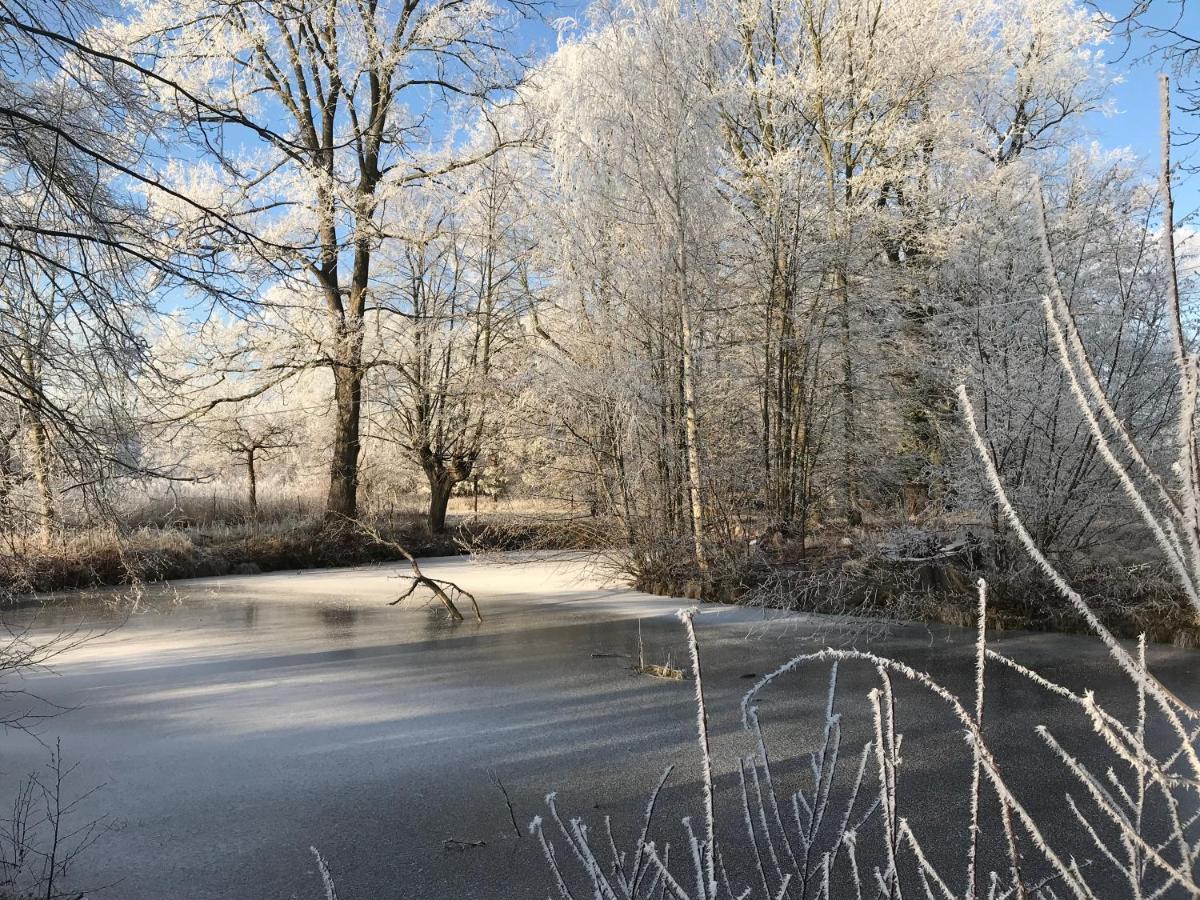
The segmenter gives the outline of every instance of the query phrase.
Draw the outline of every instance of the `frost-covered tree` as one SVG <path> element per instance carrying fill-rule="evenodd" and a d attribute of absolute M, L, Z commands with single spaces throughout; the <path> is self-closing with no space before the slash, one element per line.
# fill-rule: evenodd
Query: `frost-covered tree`
<path fill-rule="evenodd" d="M 368 369 L 362 352 L 369 321 L 381 307 L 373 292 L 374 258 L 394 235 L 385 214 L 410 188 L 469 165 L 494 153 L 501 142 L 463 153 L 431 132 L 430 119 L 445 124 L 462 104 L 482 110 L 516 79 L 514 54 L 504 46 L 520 2 L 503 9 L 483 0 L 390 0 L 378 4 L 326 0 L 248 4 L 231 0 L 161 0 L 142 4 L 129 22 L 112 30 L 111 38 L 160 75 L 159 104 L 177 114 L 198 156 L 196 163 L 179 163 L 169 175 L 189 199 L 203 197 L 203 205 L 154 197 L 179 250 L 212 263 L 214 278 L 236 276 L 249 304 L 270 302 L 269 285 L 290 284 L 291 294 L 321 311 L 325 333 L 318 345 L 303 349 L 298 367 L 325 366 L 332 374 L 335 412 L 326 510 L 330 516 L 356 515 L 363 382 Z"/>
<path fill-rule="evenodd" d="M 1001 224 L 1029 220 L 1035 212 L 1027 185 L 1004 182 L 979 195 L 973 220 L 960 222 L 962 249 L 943 273 L 944 284 L 964 297 L 965 311 L 946 325 L 967 336 L 960 359 L 972 374 L 972 389 L 997 468 L 1011 485 L 1027 526 L 1040 545 L 1056 553 L 1078 549 L 1111 536 L 1130 519 L 1083 419 L 1074 409 L 1067 380 L 1041 308 L 1041 297 L 1047 288 L 1037 235 L 1024 229 L 1000 228 Z M 1155 223 L 1160 213 L 1156 191 L 1127 154 L 1073 151 L 1061 176 L 1044 181 L 1050 229 L 1066 295 L 1114 406 L 1137 439 L 1151 447 L 1166 437 L 1166 423 L 1177 398 L 1170 382 L 1166 285 L 1161 256 L 1155 252 Z M 971 507 L 979 500 L 964 471 L 958 485 L 960 505 Z M 996 519 L 994 529 L 1004 532 L 1003 521 Z M 997 549 L 1002 556 L 1008 543 L 1001 541 Z"/>
<path fill-rule="evenodd" d="M 494 452 L 507 419 L 523 336 L 522 319 L 529 309 L 527 211 L 516 161 L 504 153 L 447 178 L 444 183 L 415 194 L 419 205 L 394 212 L 395 228 L 405 236 L 381 256 L 375 294 L 388 313 L 381 321 L 377 359 L 372 376 L 373 402 L 380 409 L 378 439 L 401 447 L 424 474 L 430 488 L 429 526 L 434 533 L 444 531 L 448 500 L 456 485 L 471 478 L 486 448 Z"/>
<path fill-rule="evenodd" d="M 135 440 L 133 378 L 146 367 L 145 343 L 139 334 L 148 314 L 142 302 L 123 288 L 124 271 L 104 272 L 93 262 L 85 282 L 63 277 L 59 267 L 72 258 L 72 242 L 38 240 L 42 257 L 54 253 L 52 264 L 43 265 L 26 255 L 10 255 L 0 275 L 0 417 L 12 432 L 5 441 L 6 501 L 14 501 L 13 489 L 22 484 L 31 487 L 31 518 L 44 542 L 56 531 L 58 494 L 67 490 L 86 501 L 79 505 L 95 515 L 107 499 L 107 488 L 113 480 L 147 473 Z M 96 282 L 109 289 L 99 296 Z"/>
<path fill-rule="evenodd" d="M 1077 3 L 898 4 L 871 0 L 819 3 L 748 0 L 737 4 L 619 3 L 595 5 L 587 24 L 568 34 L 527 91 L 544 133 L 537 263 L 539 373 L 557 434 L 628 541 L 649 533 L 678 548 L 687 539 L 694 565 L 701 570 L 713 544 L 770 522 L 803 541 L 810 528 L 833 517 L 855 525 L 867 511 L 885 519 L 897 508 L 912 517 L 935 515 L 951 502 L 949 474 L 959 443 L 950 388 L 963 365 L 964 312 L 979 301 L 951 277 L 975 251 L 964 224 L 989 214 L 987 197 L 1036 169 L 1058 166 L 1080 115 L 1104 102 L 1099 44 L 1104 34 Z"/>
<path fill-rule="evenodd" d="M 1095 49 L 1100 33 L 1075 3 L 898 4 L 885 2 L 781 3 L 765 0 L 715 7 L 710 32 L 718 52 L 717 80 L 736 203 L 747 221 L 747 256 L 755 277 L 752 297 L 761 327 L 761 437 L 769 505 L 790 522 L 817 453 L 825 445 L 820 401 L 813 396 L 818 373 L 838 366 L 838 442 L 842 459 L 843 511 L 855 520 L 859 501 L 902 489 L 910 512 L 917 513 L 929 502 L 931 470 L 940 467 L 950 379 L 937 323 L 949 300 L 935 283 L 938 266 L 957 251 L 949 233 L 982 182 L 1023 156 L 1061 146 L 1068 122 L 1099 102 L 1103 91 Z M 872 464 L 874 485 L 864 485 L 863 461 L 893 458 L 894 473 Z M 865 414 L 873 428 L 859 429 Z"/>
<path fill-rule="evenodd" d="M 69 489 L 93 515 L 112 478 L 142 473 L 130 419 L 132 378 L 146 363 L 141 329 L 154 315 L 147 271 L 161 278 L 172 273 L 159 260 L 144 211 L 126 188 L 140 176 L 151 119 L 146 117 L 136 74 L 120 60 L 103 58 L 91 47 L 89 36 L 109 10 L 101 4 L 38 1 L 0 6 L 0 408 L 5 437 L 3 489 L 8 525 L 13 525 L 17 487 L 30 487 L 35 530 L 47 539 L 55 529 L 57 493 Z"/>
<path fill-rule="evenodd" d="M 546 125 L 549 203 L 540 253 L 553 284 L 554 309 L 539 320 L 561 424 L 591 459 L 602 495 L 629 535 L 659 534 L 687 542 L 694 565 L 703 573 L 708 565 L 707 528 L 706 420 L 723 414 L 701 395 L 718 384 L 719 366 L 709 366 L 711 348 L 721 340 L 717 311 L 727 269 L 719 244 L 728 209 L 718 194 L 716 107 L 704 79 L 703 58 L 690 50 L 706 39 L 699 22 L 678 3 L 630 4 L 598 17 L 596 27 L 567 43 L 537 77 L 537 102 Z"/>
<path fill-rule="evenodd" d="M 1165 304 L 1161 265 L 1146 251 L 1161 212 L 1135 161 L 1085 149 L 1082 114 L 1106 104 L 1105 27 L 1080 0 L 920 0 L 601 0 L 561 28 L 558 46 L 523 81 L 521 1 L 142 0 L 107 22 L 101 9 L 42 1 L 16 9 L 0 3 L 0 233 L 7 314 L 0 364 L 0 502 L 52 522 L 57 494 L 128 472 L 257 483 L 259 454 L 280 441 L 297 444 L 267 469 L 306 494 L 324 467 L 324 510 L 334 520 L 427 496 L 430 527 L 444 529 L 449 496 L 487 465 L 529 493 L 582 508 L 596 542 L 618 544 L 650 582 L 737 585 L 755 537 L 797 549 L 873 540 L 875 528 L 971 521 L 986 502 L 969 477 L 950 385 L 970 381 L 1000 468 L 1040 545 L 1081 550 L 1124 519 L 1079 416 L 1062 405 L 1068 388 L 1038 306 L 1046 281 L 1029 223 L 1029 179 L 1043 176 L 1052 239 L 1080 330 L 1130 428 L 1153 449 L 1175 396 L 1161 390 Z M 176 316 L 145 351 L 153 299 Z"/>
<path fill-rule="evenodd" d="M 148 458 L 160 469 L 213 489 L 231 488 L 243 496 L 250 515 L 256 516 L 263 476 L 282 469 L 292 490 L 307 499 L 332 428 L 328 376 L 321 366 L 300 370 L 295 363 L 300 348 L 307 348 L 321 332 L 311 310 L 278 291 L 272 302 L 251 318 L 215 316 L 201 323 L 183 311 L 163 319 L 153 336 L 152 354 L 157 378 L 142 386 L 142 432 Z M 150 486 L 151 495 L 162 487 Z"/>

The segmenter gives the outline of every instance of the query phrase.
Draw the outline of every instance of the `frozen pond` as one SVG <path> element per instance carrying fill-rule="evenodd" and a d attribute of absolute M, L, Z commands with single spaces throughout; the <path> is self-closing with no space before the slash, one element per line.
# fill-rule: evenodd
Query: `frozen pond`
<path fill-rule="evenodd" d="M 599 822 L 610 813 L 622 834 L 636 826 L 646 794 L 666 764 L 676 763 L 659 824 L 675 840 L 680 816 L 699 809 L 691 684 L 636 675 L 627 668 L 641 629 L 648 661 L 685 663 L 681 625 L 671 616 L 682 602 L 649 597 L 604 582 L 577 560 L 496 560 L 477 562 L 456 558 L 424 561 L 427 574 L 460 582 L 478 595 L 486 621 L 449 624 L 440 609 L 410 600 L 404 608 L 385 605 L 403 589 L 394 566 L 193 580 L 151 593 L 142 612 L 56 660 L 53 674 L 35 674 L 25 687 L 70 710 L 41 724 L 42 740 L 61 738 L 76 790 L 105 785 L 84 802 L 79 817 L 107 814 L 113 826 L 74 868 L 72 883 L 108 898 L 322 898 L 310 846 L 317 845 L 334 872 L 342 898 L 524 898 L 549 896 L 547 870 L 532 839 L 516 835 L 491 769 L 508 789 L 522 829 L 556 788 L 561 808 Z M 805 616 L 771 620 L 744 609 L 706 607 L 699 619 L 724 821 L 737 823 L 735 755 L 750 748 L 738 725 L 737 705 L 753 674 L 765 673 L 795 654 L 833 642 L 867 644 L 869 635 Z M 961 813 L 963 741 L 939 708 L 907 687 L 898 694 L 906 754 L 902 778 L 921 825 Z M 1061 814 L 1062 785 L 1052 758 L 1033 743 L 1032 725 L 1047 721 L 1068 741 L 1086 728 L 1034 687 L 997 672 L 988 712 L 995 747 L 1028 746 L 1028 774 L 1015 776 L 1030 806 L 1050 819 Z M 894 654 L 964 690 L 970 679 L 970 635 L 957 628 L 906 626 L 869 639 L 873 650 Z M 813 749 L 827 670 L 813 669 L 765 695 L 776 758 Z M 998 637 L 998 648 L 1077 688 L 1105 656 L 1091 639 L 1014 633 Z M 5 616 L 49 635 L 65 626 L 105 627 L 123 619 L 94 595 Z M 43 763 L 46 751 L 27 735 L 5 734 L 0 799 L 6 806 L 19 776 Z M 1199 653 L 1155 647 L 1151 658 L 1164 682 L 1195 702 Z M 870 687 L 872 673 L 844 670 L 841 689 L 848 698 Z M 444 841 L 484 842 L 458 851 Z"/>

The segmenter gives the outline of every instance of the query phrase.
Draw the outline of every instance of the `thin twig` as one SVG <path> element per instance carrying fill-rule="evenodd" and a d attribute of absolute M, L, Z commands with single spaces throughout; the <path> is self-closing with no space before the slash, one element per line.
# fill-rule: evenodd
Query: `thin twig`
<path fill-rule="evenodd" d="M 503 783 L 494 769 L 488 769 L 488 773 L 490 778 L 503 795 L 513 829 L 518 839 L 522 837 L 522 831 L 516 819 L 514 808 L 509 794 Z"/>

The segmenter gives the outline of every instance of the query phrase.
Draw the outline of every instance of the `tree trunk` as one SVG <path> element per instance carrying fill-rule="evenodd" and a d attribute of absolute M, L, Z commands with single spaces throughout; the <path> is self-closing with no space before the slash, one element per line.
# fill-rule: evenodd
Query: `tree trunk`
<path fill-rule="evenodd" d="M 688 474 L 687 478 L 696 565 L 702 577 L 707 574 L 708 565 L 703 542 L 703 510 L 698 421 L 697 416 L 692 354 L 693 350 L 693 336 L 686 298 L 681 298 L 680 314 L 681 336 L 683 346 L 682 363 L 682 384 L 685 409 L 685 437 Z"/>
<path fill-rule="evenodd" d="M 56 513 L 53 492 L 49 470 L 49 439 L 45 426 L 36 410 L 30 418 L 31 461 L 34 480 L 37 486 L 40 503 L 40 535 L 43 543 L 49 543 L 54 531 L 56 520 Z"/>
<path fill-rule="evenodd" d="M 914 284 L 905 284 L 898 290 L 898 304 L 902 318 L 900 352 L 896 379 L 900 395 L 902 432 L 900 436 L 901 472 L 904 481 L 902 493 L 906 514 L 913 519 L 925 512 L 934 497 L 943 493 L 940 472 L 943 460 L 942 431 L 954 410 L 951 389 L 941 378 L 932 362 L 940 353 L 934 335 L 924 326 L 930 311 L 924 307 L 921 290 Z"/>
<path fill-rule="evenodd" d="M 446 472 L 427 472 L 431 493 L 428 522 L 431 533 L 440 535 L 446 531 L 446 517 L 448 504 L 455 482 Z"/>
<path fill-rule="evenodd" d="M 19 481 L 19 476 L 17 454 L 14 443 L 19 434 L 19 428 L 15 428 L 0 437 L 0 531 L 9 523 L 10 517 L 9 501 L 12 493 Z"/>
<path fill-rule="evenodd" d="M 327 269 L 331 271 L 323 285 L 328 309 L 332 313 L 337 335 L 337 356 L 333 366 L 335 422 L 330 469 L 330 478 L 325 514 L 326 521 L 356 518 L 359 474 L 361 407 L 364 370 L 362 362 L 363 326 L 366 293 L 369 282 L 371 253 L 369 240 L 361 236 L 356 241 L 347 304 L 343 307 L 336 275 L 337 246 L 332 222 L 327 218 L 321 223 L 324 230 L 322 241 Z M 374 207 L 371 193 L 378 178 L 364 176 L 355 212 L 359 229 L 372 219 Z"/>
<path fill-rule="evenodd" d="M 355 518 L 357 514 L 358 465 L 360 449 L 360 425 L 362 378 L 361 369 L 356 360 L 353 365 L 342 365 L 334 368 L 335 388 L 335 422 L 329 487 L 325 515 L 327 519 Z"/>
<path fill-rule="evenodd" d="M 688 233 L 683 203 L 683 179 L 676 159 L 674 193 L 676 240 L 677 293 L 682 362 L 680 374 L 685 430 L 684 436 L 688 494 L 696 566 L 702 581 L 707 582 L 709 566 L 704 546 L 702 478 L 700 456 L 700 437 L 696 404 L 694 340 L 689 304 Z"/>
<path fill-rule="evenodd" d="M 255 451 L 252 449 L 247 452 L 246 467 L 247 465 L 247 480 L 248 502 L 249 512 L 251 519 L 256 519 L 258 514 L 256 464 L 256 458 Z"/>
<path fill-rule="evenodd" d="M 849 285 L 846 273 L 840 269 L 834 273 L 835 285 L 835 294 L 842 332 L 842 385 L 845 495 L 844 499 L 847 521 L 854 526 L 861 524 L 861 511 L 859 507 L 857 410 L 856 405 L 853 363 L 853 346 L 849 308 Z"/>

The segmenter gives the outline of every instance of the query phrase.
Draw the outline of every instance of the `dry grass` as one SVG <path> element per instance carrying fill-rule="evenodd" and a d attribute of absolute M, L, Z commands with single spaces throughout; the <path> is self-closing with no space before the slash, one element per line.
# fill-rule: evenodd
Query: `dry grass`
<path fill-rule="evenodd" d="M 132 496 L 123 503 L 119 515 L 124 528 L 170 528 L 179 529 L 245 525 L 252 519 L 258 526 L 281 525 L 292 527 L 299 522 L 317 522 L 322 516 L 325 498 L 319 491 L 291 491 L 268 487 L 260 491 L 257 512 L 252 518 L 245 499 L 240 491 L 229 489 Z M 452 521 L 539 520 L 559 517 L 570 512 L 561 503 L 533 498 L 491 498 L 485 497 L 453 496 L 448 504 L 448 519 Z M 400 498 L 365 497 L 362 502 L 363 515 L 374 520 L 420 519 L 428 513 L 428 498 L 418 493 Z"/>

